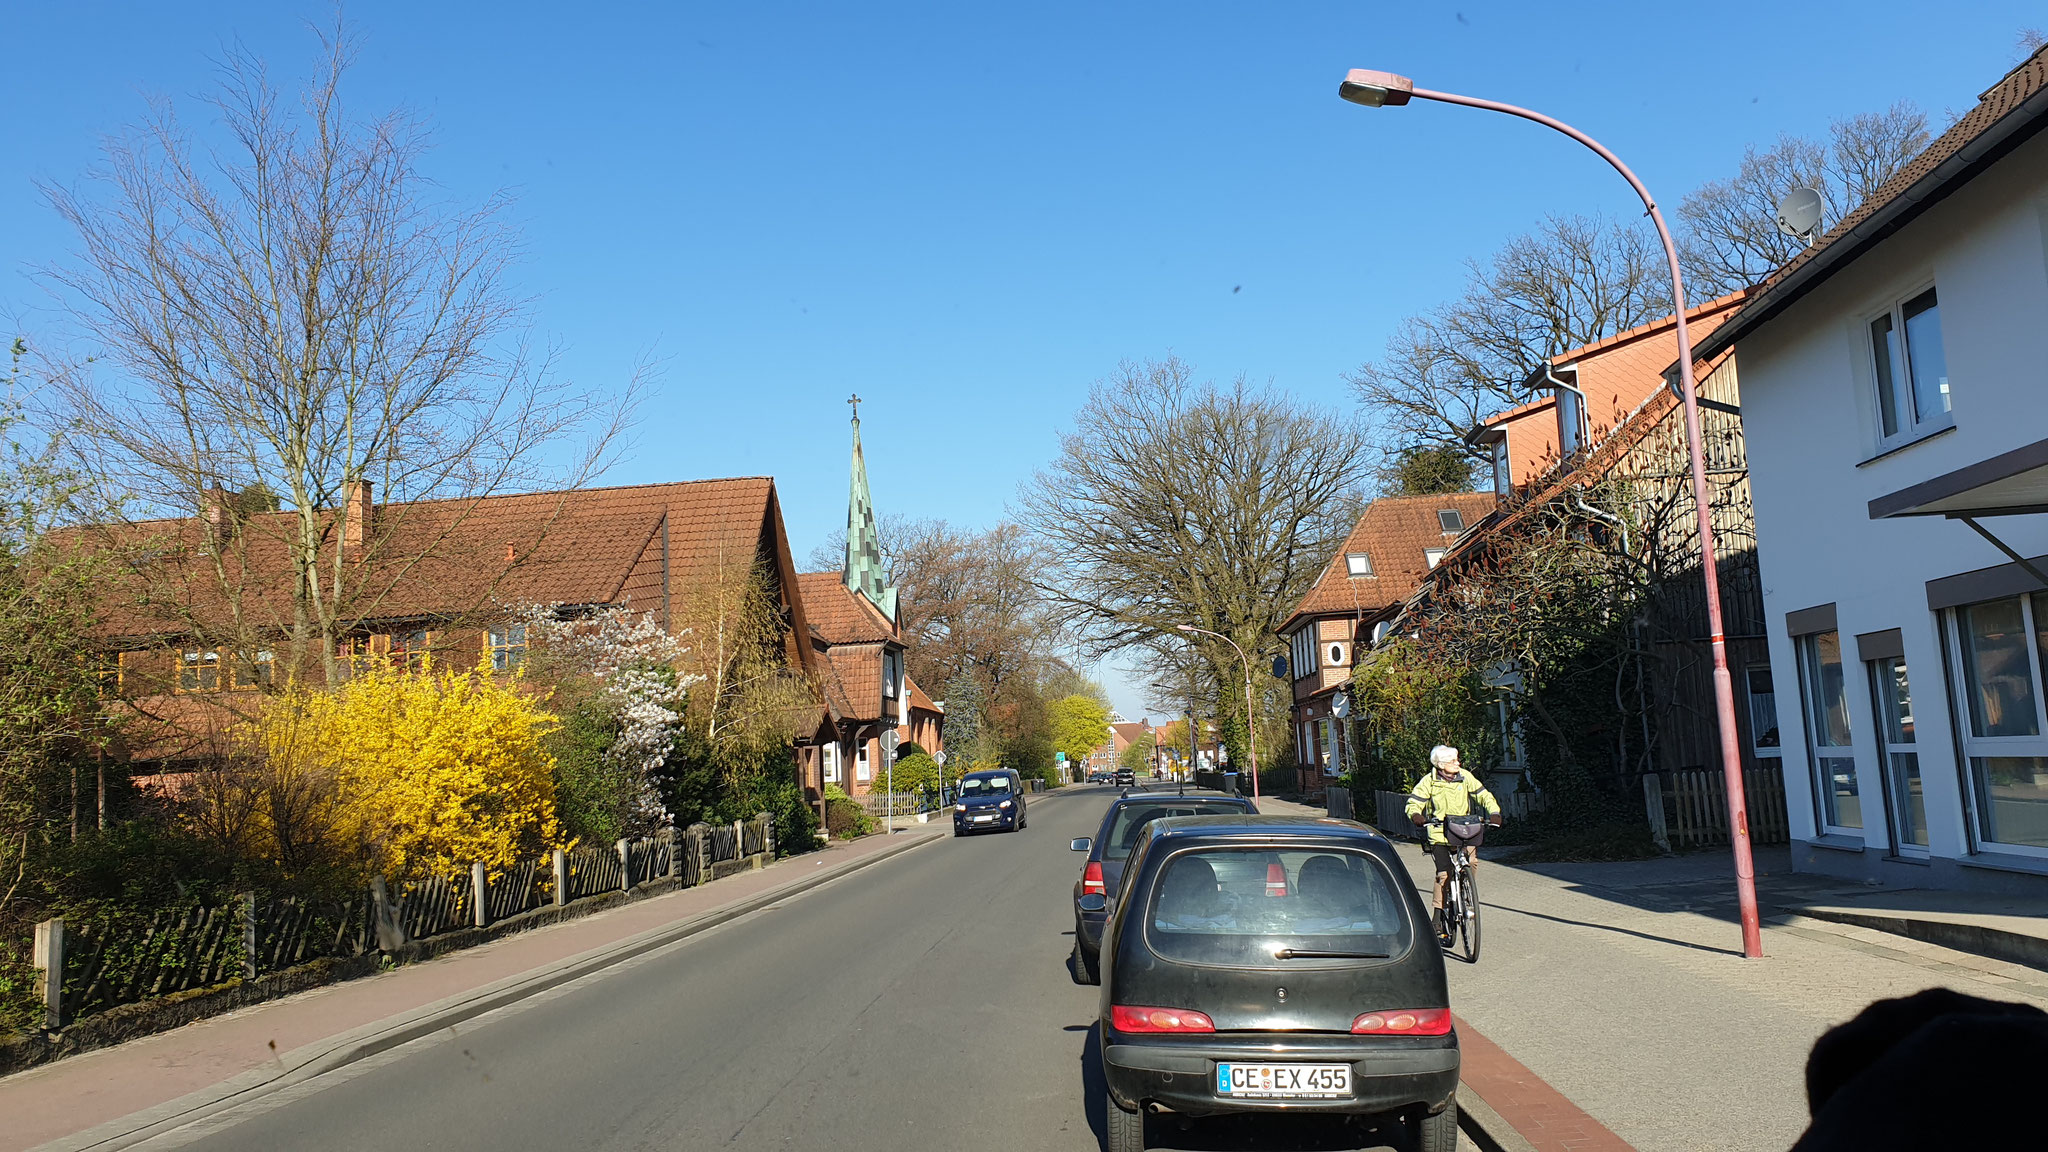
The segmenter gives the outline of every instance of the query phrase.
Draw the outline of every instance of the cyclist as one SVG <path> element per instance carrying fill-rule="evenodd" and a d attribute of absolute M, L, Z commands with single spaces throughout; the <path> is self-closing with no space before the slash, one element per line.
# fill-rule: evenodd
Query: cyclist
<path fill-rule="evenodd" d="M 1433 904 L 1440 944 L 1447 947 L 1451 940 L 1443 916 L 1452 849 L 1441 821 L 1446 817 L 1471 815 L 1475 801 L 1488 816 L 1488 824 L 1499 826 L 1502 812 L 1496 799 L 1477 777 L 1462 770 L 1457 748 L 1439 744 L 1430 753 L 1431 769 L 1415 784 L 1404 811 L 1415 825 L 1427 827 L 1425 846 L 1434 858 L 1436 871 Z M 1468 863 L 1476 868 L 1476 849 L 1468 845 L 1465 849 Z"/>

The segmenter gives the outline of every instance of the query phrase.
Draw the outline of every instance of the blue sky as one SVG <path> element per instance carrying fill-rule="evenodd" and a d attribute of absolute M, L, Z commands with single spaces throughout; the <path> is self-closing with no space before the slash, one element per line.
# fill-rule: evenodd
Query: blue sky
<path fill-rule="evenodd" d="M 1864 3 L 1180 3 L 435 5 L 358 1 L 345 10 L 363 49 L 351 96 L 358 108 L 412 107 L 437 127 L 429 172 L 457 199 L 510 190 L 527 248 L 519 279 L 571 379 L 606 386 L 648 355 L 664 368 L 631 452 L 607 480 L 621 483 L 760 473 L 776 476 L 799 557 L 845 520 L 847 394 L 861 394 L 871 484 L 880 510 L 985 526 L 1050 456 L 1088 385 L 1123 359 L 1177 353 L 1219 379 L 1241 373 L 1349 412 L 1343 372 L 1376 353 L 1399 318 L 1456 292 L 1465 259 L 1481 257 L 1549 212 L 1637 212 L 1624 184 L 1563 138 L 1508 118 L 1434 105 L 1373 112 L 1338 102 L 1334 87 L 1348 66 L 1390 68 L 1433 86 L 1532 105 L 1579 125 L 1620 153 L 1666 203 L 1734 168 L 1744 146 L 1910 98 L 1945 124 L 2016 61 L 2019 29 L 2048 22 L 2035 5 L 1995 0 L 1946 5 L 1931 25 L 1924 4 Z M 205 89 L 222 46 L 238 39 L 294 79 L 310 68 L 329 3 L 107 4 L 13 4 L 0 83 L 0 317 L 34 340 L 50 323 L 29 268 L 64 258 L 70 241 L 31 181 L 77 179 L 106 133 L 136 119 L 148 95 L 182 98 Z M 1135 716 L 1143 701 L 1116 683 L 1117 703 Z"/>

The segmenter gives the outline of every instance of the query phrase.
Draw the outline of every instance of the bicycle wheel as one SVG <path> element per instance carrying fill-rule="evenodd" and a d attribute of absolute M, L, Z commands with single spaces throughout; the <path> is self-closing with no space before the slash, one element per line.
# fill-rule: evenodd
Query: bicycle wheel
<path fill-rule="evenodd" d="M 1481 937 L 1479 900 L 1476 888 L 1476 877 L 1468 863 L 1463 870 L 1460 910 L 1460 929 L 1463 939 L 1467 963 L 1476 963 L 1480 952 Z"/>

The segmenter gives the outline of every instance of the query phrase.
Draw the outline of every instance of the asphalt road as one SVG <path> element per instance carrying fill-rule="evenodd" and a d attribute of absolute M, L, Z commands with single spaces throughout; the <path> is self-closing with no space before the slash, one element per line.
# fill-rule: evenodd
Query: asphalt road
<path fill-rule="evenodd" d="M 1092 832 L 1111 793 L 1104 788 L 1034 798 L 1027 830 L 937 842 L 613 969 L 148 1144 L 226 1150 L 491 1149 L 1088 1149 L 1102 1147 L 1100 1075 L 1090 1031 L 1098 990 L 1072 983 L 1070 887 L 1080 865 L 1066 841 Z M 1323 1123 L 1274 1128 L 1220 1122 L 1181 1126 L 1154 1123 L 1153 1145 L 1172 1148 L 1380 1148 L 1378 1136 Z"/>

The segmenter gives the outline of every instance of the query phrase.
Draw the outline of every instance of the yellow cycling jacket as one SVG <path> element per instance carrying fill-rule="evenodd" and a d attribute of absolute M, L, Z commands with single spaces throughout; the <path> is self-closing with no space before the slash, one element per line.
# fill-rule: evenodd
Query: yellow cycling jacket
<path fill-rule="evenodd" d="M 1456 779 L 1444 780 L 1433 766 L 1415 785 L 1406 806 L 1406 815 L 1412 820 L 1419 814 L 1427 814 L 1432 818 L 1472 814 L 1474 798 L 1488 816 L 1500 814 L 1500 807 L 1495 797 L 1474 774 L 1462 771 Z M 1443 845 L 1449 841 L 1440 825 L 1432 825 L 1426 829 L 1428 844 Z"/>

